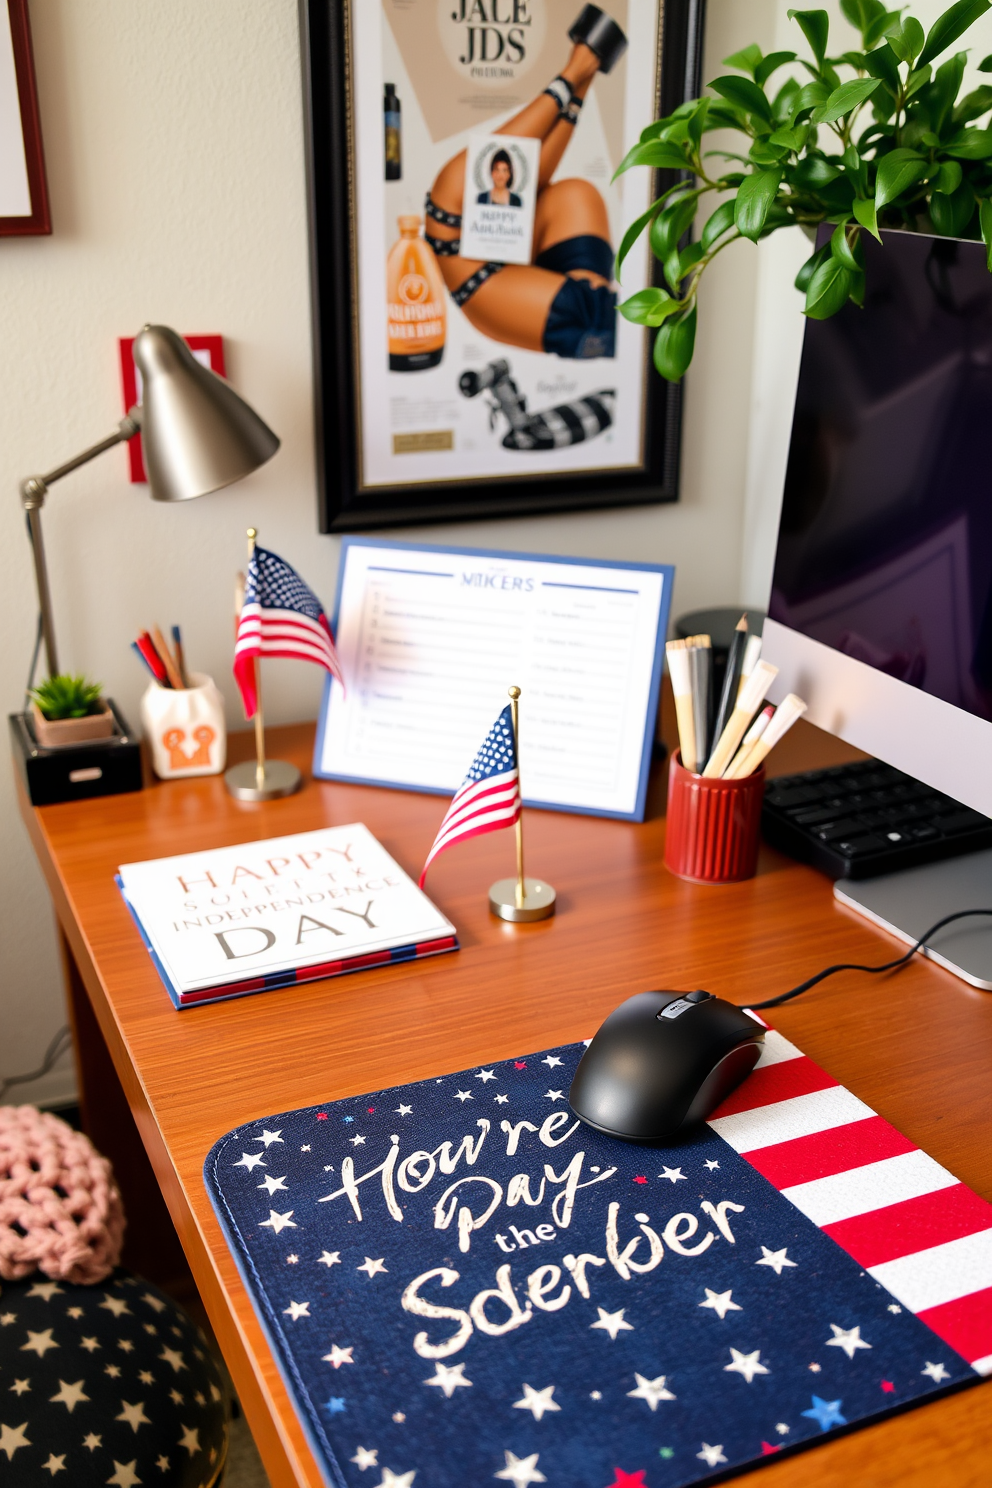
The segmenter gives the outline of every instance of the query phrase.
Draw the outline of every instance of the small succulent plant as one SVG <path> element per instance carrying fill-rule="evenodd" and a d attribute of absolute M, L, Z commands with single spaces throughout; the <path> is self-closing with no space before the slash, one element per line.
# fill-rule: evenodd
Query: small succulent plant
<path fill-rule="evenodd" d="M 992 270 L 992 125 L 977 123 L 992 110 L 992 87 L 984 85 L 959 98 L 968 53 L 960 50 L 935 68 L 933 64 L 992 4 L 989 0 L 960 0 L 939 16 L 927 35 L 917 19 L 876 0 L 840 0 L 842 13 L 862 34 L 859 48 L 828 57 L 829 17 L 825 10 L 790 10 L 814 55 L 811 61 L 784 50 L 765 56 L 754 44 L 724 60 L 735 71 L 710 82 L 713 94 L 681 105 L 674 113 L 647 126 L 616 172 L 640 165 L 660 171 L 666 189 L 627 230 L 618 253 L 617 273 L 630 247 L 646 230 L 652 253 L 662 263 L 665 285 L 638 291 L 618 307 L 627 320 L 655 328 L 654 364 L 664 378 L 678 381 L 691 361 L 695 339 L 697 290 L 704 271 L 717 253 L 742 237 L 755 242 L 782 227 L 799 224 L 812 234 L 823 222 L 833 225 L 832 237 L 806 260 L 795 283 L 806 296 L 805 315 L 822 319 L 864 298 L 865 280 L 861 233 L 898 228 L 984 240 Z M 704 149 L 704 135 L 714 129 L 738 131 L 744 137 L 737 152 Z M 706 194 L 731 192 L 706 219 L 697 241 L 684 242 Z M 778 69 L 798 63 L 807 73 L 805 82 L 792 75 L 772 93 L 767 86 Z M 992 73 L 992 55 L 977 63 L 979 72 Z"/>
<path fill-rule="evenodd" d="M 86 677 L 60 674 L 48 678 L 29 693 L 43 715 L 49 721 L 81 718 L 100 711 L 102 684 L 90 682 Z"/>

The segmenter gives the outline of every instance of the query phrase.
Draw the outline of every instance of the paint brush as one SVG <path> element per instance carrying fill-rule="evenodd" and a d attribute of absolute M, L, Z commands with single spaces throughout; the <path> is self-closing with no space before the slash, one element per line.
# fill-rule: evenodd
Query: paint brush
<path fill-rule="evenodd" d="M 778 668 L 765 661 L 759 661 L 747 682 L 703 772 L 705 778 L 720 778 L 736 752 L 755 714 L 761 706 L 771 684 L 778 672 Z"/>

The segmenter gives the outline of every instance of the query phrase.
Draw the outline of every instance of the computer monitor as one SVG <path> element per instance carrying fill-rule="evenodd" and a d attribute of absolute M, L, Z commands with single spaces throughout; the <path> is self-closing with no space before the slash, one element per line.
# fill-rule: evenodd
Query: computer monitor
<path fill-rule="evenodd" d="M 850 304 L 834 317 L 806 325 L 763 654 L 780 668 L 772 699 L 794 691 L 807 701 L 811 722 L 992 817 L 992 280 L 983 243 L 885 231 L 882 245 L 863 232 L 867 281 L 863 309 Z"/>

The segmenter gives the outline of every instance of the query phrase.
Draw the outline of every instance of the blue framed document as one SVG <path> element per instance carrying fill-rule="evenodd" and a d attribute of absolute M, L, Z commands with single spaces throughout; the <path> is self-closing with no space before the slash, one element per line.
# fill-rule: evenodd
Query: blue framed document
<path fill-rule="evenodd" d="M 671 566 L 344 538 L 333 626 L 346 687 L 328 676 L 322 702 L 314 758 L 315 777 L 445 794 L 456 791 L 513 684 L 521 687 L 520 757 L 524 802 L 530 806 L 633 820 L 643 820 L 674 572 Z"/>

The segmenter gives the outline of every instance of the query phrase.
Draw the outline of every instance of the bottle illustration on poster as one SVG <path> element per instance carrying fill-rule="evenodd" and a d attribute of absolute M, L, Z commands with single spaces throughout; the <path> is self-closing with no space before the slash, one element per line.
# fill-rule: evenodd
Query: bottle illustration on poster
<path fill-rule="evenodd" d="M 396 92 L 395 84 L 386 82 L 384 93 L 384 177 L 386 181 L 398 181 L 402 179 L 402 133 L 401 104 Z"/>
<path fill-rule="evenodd" d="M 423 370 L 439 365 L 445 345 L 446 311 L 444 287 L 433 252 L 420 235 L 421 220 L 418 216 L 404 215 L 398 218 L 400 236 L 390 252 L 387 263 L 387 279 L 389 366 L 391 371 L 406 372 Z"/>

